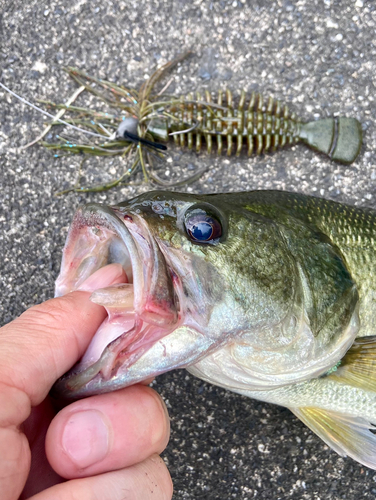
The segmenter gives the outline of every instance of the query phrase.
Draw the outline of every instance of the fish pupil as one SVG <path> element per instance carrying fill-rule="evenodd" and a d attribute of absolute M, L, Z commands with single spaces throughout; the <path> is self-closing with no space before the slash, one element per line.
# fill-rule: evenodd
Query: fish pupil
<path fill-rule="evenodd" d="M 222 233 L 222 226 L 220 222 L 215 218 L 210 216 L 203 212 L 197 214 L 197 212 L 186 218 L 185 223 L 186 230 L 192 241 L 203 243 L 210 243 L 215 240 L 221 237 Z"/>
<path fill-rule="evenodd" d="M 211 224 L 207 221 L 202 221 L 204 222 L 200 222 L 193 224 L 192 228 L 190 231 L 191 236 L 196 240 L 201 241 L 207 241 L 211 239 L 213 232 L 213 228 Z"/>

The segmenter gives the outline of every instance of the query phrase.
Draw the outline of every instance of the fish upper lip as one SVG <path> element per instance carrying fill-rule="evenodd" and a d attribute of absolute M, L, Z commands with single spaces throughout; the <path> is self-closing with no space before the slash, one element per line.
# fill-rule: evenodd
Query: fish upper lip
<path fill-rule="evenodd" d="M 133 276 L 132 281 L 134 289 L 134 308 L 136 314 L 141 315 L 149 314 L 149 319 L 153 312 L 165 316 L 167 311 L 152 302 L 152 295 L 156 293 L 156 283 L 163 281 L 162 285 L 168 286 L 172 285 L 171 272 L 167 267 L 164 257 L 152 235 L 141 217 L 117 207 L 109 207 L 95 203 L 90 203 L 77 209 L 68 236 L 63 256 L 62 269 L 66 270 L 57 278 L 55 296 L 60 296 L 75 290 L 98 268 L 93 267 L 76 280 L 70 279 L 68 275 L 73 273 L 74 267 L 78 268 L 80 264 L 79 258 L 83 259 L 84 254 L 74 255 L 77 250 L 75 243 L 82 228 L 92 227 L 99 230 L 106 229 L 118 236 L 124 245 L 131 263 Z M 176 321 L 177 311 L 173 312 L 171 320 Z M 166 279 L 162 280 L 164 272 Z M 159 268 L 155 268 L 158 262 Z M 147 290 L 147 294 L 143 292 Z"/>
<path fill-rule="evenodd" d="M 178 315 L 176 304 L 176 295 L 173 289 L 172 270 L 169 268 L 164 255 L 143 218 L 136 214 L 113 206 L 112 209 L 116 215 L 127 228 L 139 252 L 141 271 L 137 278 L 141 282 L 141 274 L 143 274 L 143 286 L 144 290 L 142 306 L 142 317 L 158 324 L 168 322 L 176 323 Z M 128 252 L 132 255 L 128 247 Z M 149 267 L 148 268 L 148 264 L 153 264 Z"/>
<path fill-rule="evenodd" d="M 108 207 L 94 203 L 90 203 L 82 207 L 82 213 L 83 217 L 88 211 L 89 216 L 94 217 L 93 223 L 98 215 L 100 218 L 98 222 L 106 225 L 110 229 L 114 230 L 119 237 L 120 237 L 126 248 L 131 261 L 133 278 L 134 294 L 135 298 L 134 303 L 135 312 L 138 314 L 142 314 L 143 302 L 143 297 L 142 290 L 145 285 L 144 280 L 142 263 L 139 254 L 137 246 L 131 233 L 124 222 L 117 216 L 114 210 Z"/>
<path fill-rule="evenodd" d="M 135 282 L 135 304 L 138 304 L 140 300 L 140 290 L 143 284 L 143 278 L 140 260 L 137 248 L 133 239 L 128 229 L 112 210 L 106 206 L 94 203 L 89 204 L 78 207 L 69 230 L 63 253 L 61 269 L 60 273 L 56 281 L 55 290 L 55 296 L 61 296 L 75 290 L 92 274 L 99 268 L 104 266 L 94 262 L 89 262 L 86 264 L 88 252 L 91 257 L 95 248 L 97 248 L 100 238 L 96 241 L 90 241 L 90 235 L 84 245 L 85 253 L 79 250 L 80 242 L 82 228 L 92 228 L 99 233 L 101 229 L 107 229 L 119 236 L 127 251 L 132 268 L 132 272 Z M 96 236 L 91 236 L 94 240 Z M 79 268 L 84 267 L 84 270 Z"/>

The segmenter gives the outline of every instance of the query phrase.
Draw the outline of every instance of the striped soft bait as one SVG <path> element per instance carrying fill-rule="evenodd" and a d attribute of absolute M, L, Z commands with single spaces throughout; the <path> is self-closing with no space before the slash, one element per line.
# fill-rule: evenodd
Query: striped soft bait
<path fill-rule="evenodd" d="M 99 98 L 113 109 L 114 113 L 101 112 L 68 104 L 62 105 L 46 102 L 50 106 L 68 112 L 65 122 L 90 134 L 90 139 L 82 142 L 61 139 L 56 143 L 43 142 L 44 146 L 61 154 L 79 154 L 103 156 L 124 156 L 126 169 L 121 176 L 106 184 L 92 187 L 77 186 L 67 190 L 81 192 L 106 190 L 126 182 L 141 164 L 145 181 L 151 180 L 160 185 L 168 185 L 157 175 L 155 165 L 163 159 L 167 149 L 165 145 L 172 137 L 176 146 L 200 151 L 205 147 L 208 153 L 227 154 L 261 154 L 276 150 L 285 146 L 301 142 L 339 162 L 352 163 L 359 153 L 362 142 L 362 131 L 360 123 L 355 118 L 337 117 L 304 123 L 284 105 L 272 98 L 264 99 L 260 94 L 252 93 L 248 96 L 243 90 L 235 105 L 231 91 L 219 91 L 216 98 L 207 90 L 204 96 L 199 93 L 178 97 L 152 93 L 155 85 L 170 69 L 187 56 L 185 53 L 159 69 L 137 91 L 100 79 L 96 79 L 77 69 L 69 68 L 68 72 L 80 86 Z M 205 169 L 190 177 L 173 185 L 177 185 L 197 179 Z M 61 124 L 61 120 L 52 123 Z"/>
<path fill-rule="evenodd" d="M 206 90 L 204 100 L 200 93 L 179 98 L 179 103 L 171 104 L 167 101 L 164 109 L 171 116 L 165 116 L 159 120 L 151 120 L 148 129 L 149 133 L 157 140 L 167 141 L 172 134 L 176 145 L 201 152 L 203 140 L 210 154 L 215 146 L 219 155 L 225 150 L 228 157 L 234 153 L 238 156 L 245 150 L 250 157 L 254 153 L 258 155 L 302 141 L 314 149 L 327 155 L 333 160 L 344 163 L 352 163 L 359 153 L 362 141 L 362 130 L 359 121 L 354 118 L 338 117 L 304 123 L 284 105 L 270 96 L 266 101 L 262 95 L 252 92 L 248 99 L 245 90 L 241 91 L 239 102 L 235 107 L 231 91 L 227 90 L 225 92 L 219 91 L 217 101 L 213 101 L 212 94 Z"/>

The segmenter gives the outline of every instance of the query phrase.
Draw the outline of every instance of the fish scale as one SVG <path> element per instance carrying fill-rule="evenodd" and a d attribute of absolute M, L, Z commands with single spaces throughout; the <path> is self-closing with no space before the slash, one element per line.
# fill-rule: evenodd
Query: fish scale
<path fill-rule="evenodd" d="M 248 208 L 268 217 L 279 220 L 283 218 L 283 213 L 288 213 L 318 229 L 324 234 L 329 236 L 330 240 L 339 248 L 361 292 L 360 307 L 361 327 L 359 335 L 376 335 L 376 215 L 374 210 L 365 208 L 353 207 L 314 197 L 308 197 L 300 194 L 268 191 L 253 192 L 252 198 L 248 198 Z M 327 275 L 330 270 L 326 270 Z"/>

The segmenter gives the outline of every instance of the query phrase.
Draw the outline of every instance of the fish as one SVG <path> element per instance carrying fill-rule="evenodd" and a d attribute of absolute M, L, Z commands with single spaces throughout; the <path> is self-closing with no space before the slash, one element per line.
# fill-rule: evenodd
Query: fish
<path fill-rule="evenodd" d="M 90 300 L 105 307 L 108 313 L 81 360 L 55 384 L 52 394 L 68 401 L 123 388 L 177 368 L 184 368 L 202 380 L 255 399 L 287 407 L 340 456 L 348 456 L 370 468 L 376 469 L 376 359 L 376 211 L 309 196 L 281 191 L 255 191 L 227 194 L 191 194 L 161 191 L 152 191 L 113 206 L 90 203 L 77 209 L 67 236 L 60 273 L 56 283 L 56 295 L 60 296 L 75 290 L 97 270 L 110 263 L 122 264 L 125 274 L 124 282 L 94 291 Z"/>

